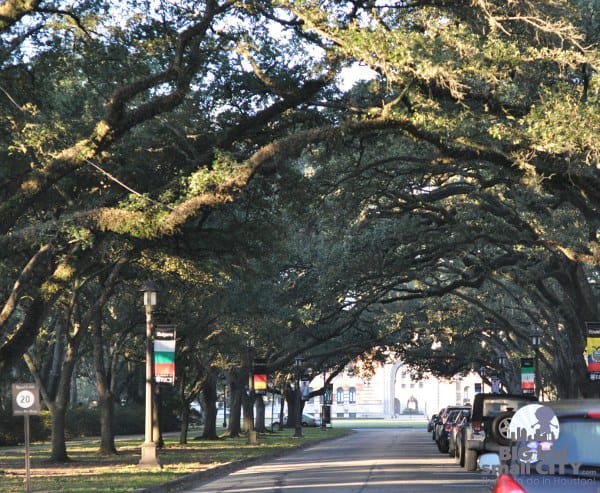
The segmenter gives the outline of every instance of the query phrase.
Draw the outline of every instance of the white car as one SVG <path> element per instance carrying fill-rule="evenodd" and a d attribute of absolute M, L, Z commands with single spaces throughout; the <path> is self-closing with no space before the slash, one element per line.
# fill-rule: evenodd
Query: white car
<path fill-rule="evenodd" d="M 316 416 L 312 416 L 307 414 L 302 414 L 302 426 L 307 427 L 317 427 L 321 425 L 321 421 L 320 417 Z M 283 419 L 284 426 L 287 425 L 288 419 L 287 414 Z M 273 426 L 276 426 L 280 423 L 277 421 L 273 422 Z"/>

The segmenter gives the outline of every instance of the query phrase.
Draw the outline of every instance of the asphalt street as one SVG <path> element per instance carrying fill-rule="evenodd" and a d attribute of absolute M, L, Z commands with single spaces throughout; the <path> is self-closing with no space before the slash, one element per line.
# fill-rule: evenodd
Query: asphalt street
<path fill-rule="evenodd" d="M 428 493 L 450 492 L 471 493 L 488 492 L 489 485 L 480 473 L 469 473 L 460 468 L 449 455 L 439 453 L 429 433 L 422 429 L 400 429 L 360 429 L 350 436 L 321 443 L 306 449 L 291 452 L 282 457 L 232 473 L 224 477 L 189 488 L 185 493 L 298 493 L 302 492 L 317 493 L 386 493 L 395 492 Z"/>

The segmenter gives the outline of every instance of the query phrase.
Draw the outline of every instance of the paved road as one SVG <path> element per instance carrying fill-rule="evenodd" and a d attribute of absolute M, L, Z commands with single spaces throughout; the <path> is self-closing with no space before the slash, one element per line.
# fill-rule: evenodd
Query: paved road
<path fill-rule="evenodd" d="M 468 473 L 455 464 L 447 454 L 440 454 L 430 435 L 423 430 L 407 429 L 361 429 L 350 436 L 322 443 L 304 450 L 296 451 L 274 460 L 238 471 L 220 479 L 186 490 L 186 493 L 302 493 L 390 493 L 394 492 L 423 493 L 456 492 L 461 493 L 481 493 L 487 491 L 484 478 L 478 473 Z"/>

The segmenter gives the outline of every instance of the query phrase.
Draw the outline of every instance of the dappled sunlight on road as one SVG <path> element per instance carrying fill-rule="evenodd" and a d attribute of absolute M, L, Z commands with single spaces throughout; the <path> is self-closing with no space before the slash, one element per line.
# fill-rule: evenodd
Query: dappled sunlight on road
<path fill-rule="evenodd" d="M 314 489 L 331 491 L 332 493 L 338 491 L 343 492 L 354 491 L 364 487 L 364 483 L 359 481 L 355 482 L 341 482 L 337 481 L 330 483 L 321 482 L 310 484 L 304 483 L 301 485 L 279 485 L 276 491 L 301 491 Z M 439 480 L 431 479 L 420 479 L 418 480 L 405 480 L 369 481 L 369 488 L 379 487 L 383 491 L 390 492 L 395 490 L 386 488 L 406 487 L 411 485 L 416 486 L 430 486 L 441 489 Z M 268 485 L 261 487 L 255 483 L 250 486 L 237 488 L 231 488 L 227 489 L 227 493 L 240 493 L 266 491 L 273 491 L 273 485 Z M 470 485 L 476 488 L 482 488 L 482 480 L 478 478 L 466 481 Z M 464 481 L 459 485 L 455 485 L 457 489 L 464 489 L 466 485 Z M 453 485 L 445 484 L 444 488 L 451 488 Z M 411 491 L 405 488 L 404 491 Z"/>
<path fill-rule="evenodd" d="M 356 472 L 362 468 L 368 470 L 372 468 L 374 464 L 373 460 L 321 460 L 317 462 L 294 461 L 292 462 L 281 462 L 271 463 L 259 466 L 254 466 L 247 469 L 233 473 L 233 475 L 249 475 L 265 473 L 278 473 L 298 471 L 300 469 L 314 469 L 323 474 L 327 468 L 331 468 L 346 469 L 351 468 L 352 472 Z M 405 466 L 405 468 L 417 469 L 422 466 L 427 467 L 429 471 L 431 466 L 452 467 L 448 465 L 448 461 L 443 455 L 438 458 L 424 458 L 417 461 L 413 458 L 382 459 L 375 462 L 379 470 L 386 466 Z M 393 468 L 397 471 L 398 467 Z"/>
<path fill-rule="evenodd" d="M 437 493 L 442 492 L 479 493 L 486 490 L 485 480 L 480 474 L 463 472 L 447 454 L 440 454 L 428 435 L 421 430 L 380 430 L 367 433 L 358 433 L 326 443 L 322 443 L 261 464 L 257 464 L 231 474 L 221 480 L 206 484 L 187 492 L 210 493 L 300 493 L 304 492 L 325 493 L 388 493 L 395 492 L 418 493 Z"/>

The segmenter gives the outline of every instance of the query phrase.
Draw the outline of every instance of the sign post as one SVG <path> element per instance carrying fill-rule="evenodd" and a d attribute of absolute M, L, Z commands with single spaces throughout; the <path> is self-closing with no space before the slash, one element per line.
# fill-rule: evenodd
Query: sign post
<path fill-rule="evenodd" d="M 26 488 L 27 493 L 31 492 L 31 483 L 30 479 L 31 475 L 30 458 L 30 428 L 29 415 L 38 415 L 40 410 L 39 387 L 33 383 L 16 383 L 12 385 L 12 399 L 13 415 L 17 416 L 21 415 L 24 416 L 24 430 L 25 452 Z"/>

